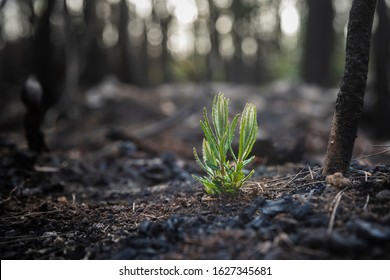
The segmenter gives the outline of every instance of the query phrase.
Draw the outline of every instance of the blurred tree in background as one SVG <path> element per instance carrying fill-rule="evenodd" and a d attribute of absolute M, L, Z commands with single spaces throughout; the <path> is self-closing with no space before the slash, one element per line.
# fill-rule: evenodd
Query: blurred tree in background
<path fill-rule="evenodd" d="M 325 86 L 329 86 L 331 81 L 330 79 L 331 71 L 332 58 L 334 46 L 334 30 L 333 26 L 334 16 L 334 12 L 331 0 L 307 0 L 308 11 L 305 38 L 303 60 L 303 71 L 302 75 L 304 80 L 307 82 Z"/>
<path fill-rule="evenodd" d="M 32 67 L 31 41 L 34 36 L 44 40 L 42 35 L 37 33 L 38 23 L 49 8 L 50 26 L 44 34 L 51 43 L 56 63 L 67 61 L 67 75 L 74 75 L 65 80 L 69 83 L 94 84 L 109 74 L 114 74 L 124 82 L 147 86 L 183 80 L 213 80 L 249 83 L 265 83 L 277 78 L 290 77 L 299 77 L 299 73 L 295 73 L 301 55 L 297 51 L 302 43 L 304 35 L 300 30 L 306 30 L 304 72 L 316 73 L 312 69 L 321 69 L 323 64 L 330 63 L 327 58 L 331 57 L 333 48 L 333 12 L 331 0 L 313 1 L 282 0 L 275 1 L 263 0 L 187 0 L 183 1 L 173 0 L 25 0 L 8 1 L 3 0 L 0 19 L 1 24 L 0 53 L 1 80 L 16 83 L 23 80 Z M 327 77 L 318 82 L 305 74 L 302 76 L 310 82 L 322 83 Z M 307 28 L 301 28 L 302 22 L 307 18 Z M 312 66 L 320 58 L 324 61 L 319 63 L 318 67 Z M 322 16 L 324 4 L 327 8 L 327 14 Z M 325 55 L 321 52 L 326 50 L 329 54 Z"/>
<path fill-rule="evenodd" d="M 378 24 L 376 32 L 374 36 L 374 63 L 375 67 L 374 71 L 375 77 L 375 104 L 373 109 L 374 113 L 373 120 L 377 125 L 374 126 L 376 137 L 385 139 L 390 137 L 390 131 L 387 120 L 390 118 L 390 85 L 389 81 L 390 65 L 390 16 L 388 7 L 385 0 L 379 0 L 377 6 Z"/>
<path fill-rule="evenodd" d="M 180 81 L 223 81 L 241 83 L 264 84 L 279 79 L 291 79 L 327 87 L 338 86 L 344 64 L 345 32 L 351 1 L 341 0 L 134 0 L 0 0 L 0 89 L 3 97 L 14 87 L 22 84 L 31 72 L 36 72 L 37 60 L 53 78 L 63 75 L 62 79 L 50 78 L 68 97 L 79 89 L 98 83 L 107 75 L 114 75 L 123 82 L 145 87 Z M 388 26 L 389 0 L 382 0 L 378 6 L 379 19 L 375 25 L 375 75 L 377 110 L 381 112 L 389 112 L 389 97 L 384 92 L 389 91 L 389 49 Z M 49 27 L 40 31 L 39 24 L 47 15 Z M 37 51 L 33 45 L 39 46 Z"/>

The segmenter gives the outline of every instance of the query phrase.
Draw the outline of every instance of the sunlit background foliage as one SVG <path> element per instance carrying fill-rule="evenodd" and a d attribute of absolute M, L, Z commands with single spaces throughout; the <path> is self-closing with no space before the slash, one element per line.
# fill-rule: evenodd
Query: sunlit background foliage
<path fill-rule="evenodd" d="M 73 59 L 78 61 L 77 69 L 80 73 L 81 82 L 93 83 L 109 74 L 114 74 L 125 82 L 146 86 L 186 80 L 197 81 L 224 81 L 263 84 L 280 78 L 303 79 L 307 78 L 305 72 L 314 72 L 304 62 L 311 61 L 324 71 L 321 83 L 318 77 L 313 80 L 309 77 L 308 82 L 319 83 L 326 86 L 334 86 L 339 82 L 344 62 L 344 47 L 347 19 L 351 1 L 343 0 L 233 0 L 55 0 L 49 0 L 57 3 L 50 17 L 51 25 L 51 42 L 59 51 L 63 51 L 68 62 Z M 10 76 L 26 72 L 29 59 L 29 41 L 47 5 L 47 0 L 2 0 L 0 18 L 0 65 L 3 72 Z M 310 36 L 315 36 L 316 32 L 329 42 L 323 55 L 321 49 L 314 53 L 308 49 Z M 330 25 L 327 31 L 313 31 L 312 26 Z M 315 8 L 323 10 L 324 17 L 329 19 L 315 18 Z M 319 60 L 322 55 L 329 65 L 323 66 Z M 314 21 L 310 21 L 309 13 L 313 14 Z"/>

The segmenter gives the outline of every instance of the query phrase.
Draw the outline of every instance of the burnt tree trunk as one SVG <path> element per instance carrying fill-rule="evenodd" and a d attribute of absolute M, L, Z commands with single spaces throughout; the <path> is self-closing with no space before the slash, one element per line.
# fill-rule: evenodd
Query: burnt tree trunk
<path fill-rule="evenodd" d="M 331 0 L 307 0 L 308 12 L 308 17 L 306 27 L 306 37 L 305 39 L 302 75 L 305 82 L 322 86 L 329 86 L 330 82 L 332 57 L 335 39 L 333 26 L 334 14 L 333 8 Z"/>
<path fill-rule="evenodd" d="M 363 110 L 364 98 L 368 69 L 371 34 L 374 15 L 377 0 L 354 0 L 350 11 L 346 47 L 346 64 L 338 95 L 329 138 L 327 152 L 323 169 L 323 174 L 328 175 L 337 172 L 347 173 L 351 159 L 359 122 Z"/>
<path fill-rule="evenodd" d="M 387 121 L 390 117 L 390 85 L 389 81 L 390 65 L 390 23 L 389 8 L 386 4 L 386 0 L 379 0 L 377 9 L 378 21 L 378 25 L 375 35 L 374 33 L 373 43 L 375 59 L 375 96 L 376 98 L 374 110 L 374 118 L 375 136 L 380 139 L 389 139 L 390 135 L 390 123 Z"/>
<path fill-rule="evenodd" d="M 211 81 L 216 80 L 216 73 L 220 73 L 221 71 L 218 66 L 221 64 L 221 58 L 219 50 L 219 44 L 218 33 L 216 29 L 216 22 L 218 18 L 218 10 L 215 6 L 213 2 L 210 2 L 210 23 L 209 28 L 211 47 L 210 51 L 207 56 L 206 63 L 206 72 L 205 76 L 207 81 Z"/>
<path fill-rule="evenodd" d="M 63 74 L 62 65 L 57 65 L 54 61 L 53 47 L 51 43 L 51 35 L 52 31 L 50 18 L 55 9 L 55 1 L 47 1 L 47 7 L 38 24 L 37 30 L 33 39 L 32 46 L 32 72 L 25 82 L 22 89 L 21 96 L 22 100 L 25 105 L 27 110 L 24 119 L 24 125 L 25 135 L 28 145 L 29 150 L 39 153 L 48 151 L 43 134 L 41 130 L 41 126 L 45 118 L 46 111 L 58 101 L 60 96 L 59 85 L 60 78 Z"/>
<path fill-rule="evenodd" d="M 107 51 L 100 46 L 98 37 L 102 34 L 103 28 L 103 21 L 98 17 L 96 12 L 99 1 L 97 0 L 89 0 L 85 1 L 84 12 L 85 28 L 86 28 L 83 39 L 82 46 L 80 52 L 81 75 L 80 79 L 83 83 L 83 87 L 88 87 L 101 81 L 103 77 L 107 75 L 109 67 L 107 56 Z"/>
<path fill-rule="evenodd" d="M 133 82 L 131 70 L 131 60 L 129 51 L 130 49 L 130 41 L 128 32 L 129 14 L 129 9 L 126 0 L 121 0 L 119 6 L 119 21 L 118 25 L 119 33 L 119 39 L 117 48 L 119 48 L 118 53 L 119 51 L 119 60 L 118 62 L 119 66 L 117 70 L 117 74 L 121 81 L 127 83 L 131 83 Z"/>

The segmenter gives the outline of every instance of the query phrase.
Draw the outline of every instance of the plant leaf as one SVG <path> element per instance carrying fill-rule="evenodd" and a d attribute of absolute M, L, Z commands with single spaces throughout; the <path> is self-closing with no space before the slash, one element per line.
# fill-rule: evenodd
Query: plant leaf
<path fill-rule="evenodd" d="M 206 164 L 206 162 L 210 162 L 214 164 L 216 164 L 216 159 L 214 153 L 211 148 L 208 141 L 205 139 L 203 139 L 202 148 L 203 160 Z"/>
<path fill-rule="evenodd" d="M 250 162 L 254 160 L 255 156 L 253 156 L 248 159 L 244 160 L 242 164 L 243 166 L 243 167 L 250 163 Z"/>
<path fill-rule="evenodd" d="M 212 117 L 213 123 L 216 133 L 217 138 L 221 138 L 226 130 L 227 130 L 228 120 L 228 99 L 224 97 L 225 96 L 221 93 L 220 93 L 214 97 L 212 107 Z"/>
<path fill-rule="evenodd" d="M 241 184 L 242 184 L 246 181 L 254 174 L 254 170 L 253 170 L 249 172 L 250 173 L 246 175 L 242 180 Z"/>
<path fill-rule="evenodd" d="M 218 144 L 218 139 L 216 135 L 214 133 L 211 127 L 209 122 L 206 108 L 204 108 L 204 113 L 203 111 L 204 118 L 204 122 L 200 121 L 201 127 L 202 129 L 208 142 L 209 142 L 211 149 L 216 150 L 217 150 Z"/>
<path fill-rule="evenodd" d="M 239 149 L 238 156 L 238 161 L 242 161 L 246 159 L 249 155 L 251 151 L 256 140 L 258 128 L 257 126 L 256 107 L 251 104 L 246 104 L 243 112 L 241 116 L 240 129 Z"/>
<path fill-rule="evenodd" d="M 194 157 L 197 163 L 208 175 L 212 176 L 214 175 L 212 169 L 211 169 L 202 162 L 199 157 L 197 153 L 195 148 L 193 148 L 193 151 Z"/>

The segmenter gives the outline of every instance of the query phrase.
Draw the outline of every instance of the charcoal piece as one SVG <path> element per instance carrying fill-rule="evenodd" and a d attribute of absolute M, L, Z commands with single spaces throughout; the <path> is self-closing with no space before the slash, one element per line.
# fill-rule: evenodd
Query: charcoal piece
<path fill-rule="evenodd" d="M 150 236 L 154 236 L 154 237 L 164 233 L 164 224 L 163 224 L 160 222 L 156 222 L 152 223 L 149 229 L 149 232 L 148 232 Z"/>
<path fill-rule="evenodd" d="M 373 241 L 379 242 L 388 241 L 390 240 L 390 228 L 388 227 L 383 226 L 379 224 L 365 221 L 360 219 L 355 219 L 357 220 L 352 221 L 348 226 L 354 230 L 356 231 L 357 235 L 363 238 L 367 238 Z"/>
<path fill-rule="evenodd" d="M 291 211 L 292 216 L 296 219 L 301 220 L 307 217 L 313 213 L 313 208 L 312 204 L 308 203 L 304 203 L 306 204 L 299 205 L 298 207 L 293 207 Z"/>
<path fill-rule="evenodd" d="M 328 241 L 329 243 L 328 236 L 326 230 L 322 229 L 321 230 L 302 232 L 305 233 L 301 235 L 301 238 L 298 243 L 299 245 L 307 247 L 313 249 L 320 249 L 327 248 L 328 246 Z"/>
<path fill-rule="evenodd" d="M 150 237 L 156 237 L 162 234 L 166 231 L 166 226 L 164 223 L 158 222 L 152 222 L 148 220 L 145 220 L 141 222 L 141 223 L 138 230 L 141 235 L 144 235 Z"/>
<path fill-rule="evenodd" d="M 250 206 L 245 213 L 249 216 L 252 216 L 258 208 L 265 204 L 266 200 L 262 197 L 258 197 Z"/>
<path fill-rule="evenodd" d="M 371 173 L 375 173 L 379 172 L 384 173 L 388 173 L 389 171 L 389 166 L 388 166 L 384 164 L 379 164 L 374 166 L 368 171 Z"/>
<path fill-rule="evenodd" d="M 278 229 L 282 232 L 290 233 L 296 231 L 298 224 L 299 224 L 297 220 L 292 218 L 287 215 L 282 214 L 277 216 L 273 219 L 273 222 Z"/>
<path fill-rule="evenodd" d="M 165 222 L 163 226 L 164 226 L 165 232 L 169 241 L 174 242 L 175 242 L 182 239 L 184 235 L 183 228 L 184 223 L 183 219 L 180 218 L 176 216 L 172 216 Z"/>
<path fill-rule="evenodd" d="M 258 197 L 248 208 L 244 213 L 240 214 L 237 220 L 238 223 L 240 224 L 244 224 L 248 223 L 251 219 L 251 218 L 258 208 L 265 204 L 266 202 L 266 200 L 262 197 Z"/>
<path fill-rule="evenodd" d="M 267 200 L 264 206 L 261 207 L 262 214 L 272 217 L 280 213 L 283 213 L 288 212 L 294 207 L 294 203 L 291 197 L 287 196 L 283 198 L 278 200 Z"/>
<path fill-rule="evenodd" d="M 247 224 L 247 227 L 250 228 L 257 230 L 263 228 L 267 228 L 269 227 L 271 223 L 269 219 L 267 217 L 263 216 L 256 216 L 251 222 Z"/>
<path fill-rule="evenodd" d="M 139 233 L 142 235 L 147 235 L 151 226 L 152 222 L 148 220 L 143 220 L 140 224 L 138 228 Z"/>
<path fill-rule="evenodd" d="M 354 234 L 353 234 L 346 236 L 339 234 L 341 233 L 333 232 L 330 237 L 330 245 L 333 250 L 333 251 L 342 252 L 347 252 L 351 253 L 356 252 L 364 252 L 364 250 L 368 250 L 369 249 L 366 242 L 365 242 Z"/>
<path fill-rule="evenodd" d="M 326 214 L 320 213 L 316 213 L 307 217 L 302 221 L 302 225 L 310 227 L 316 227 L 318 228 L 323 227 L 327 227 L 329 223 L 329 218 Z"/>
<path fill-rule="evenodd" d="M 176 232 L 178 229 L 180 225 L 183 221 L 179 218 L 181 217 L 174 216 L 171 216 L 164 224 L 166 229 L 171 232 Z"/>

